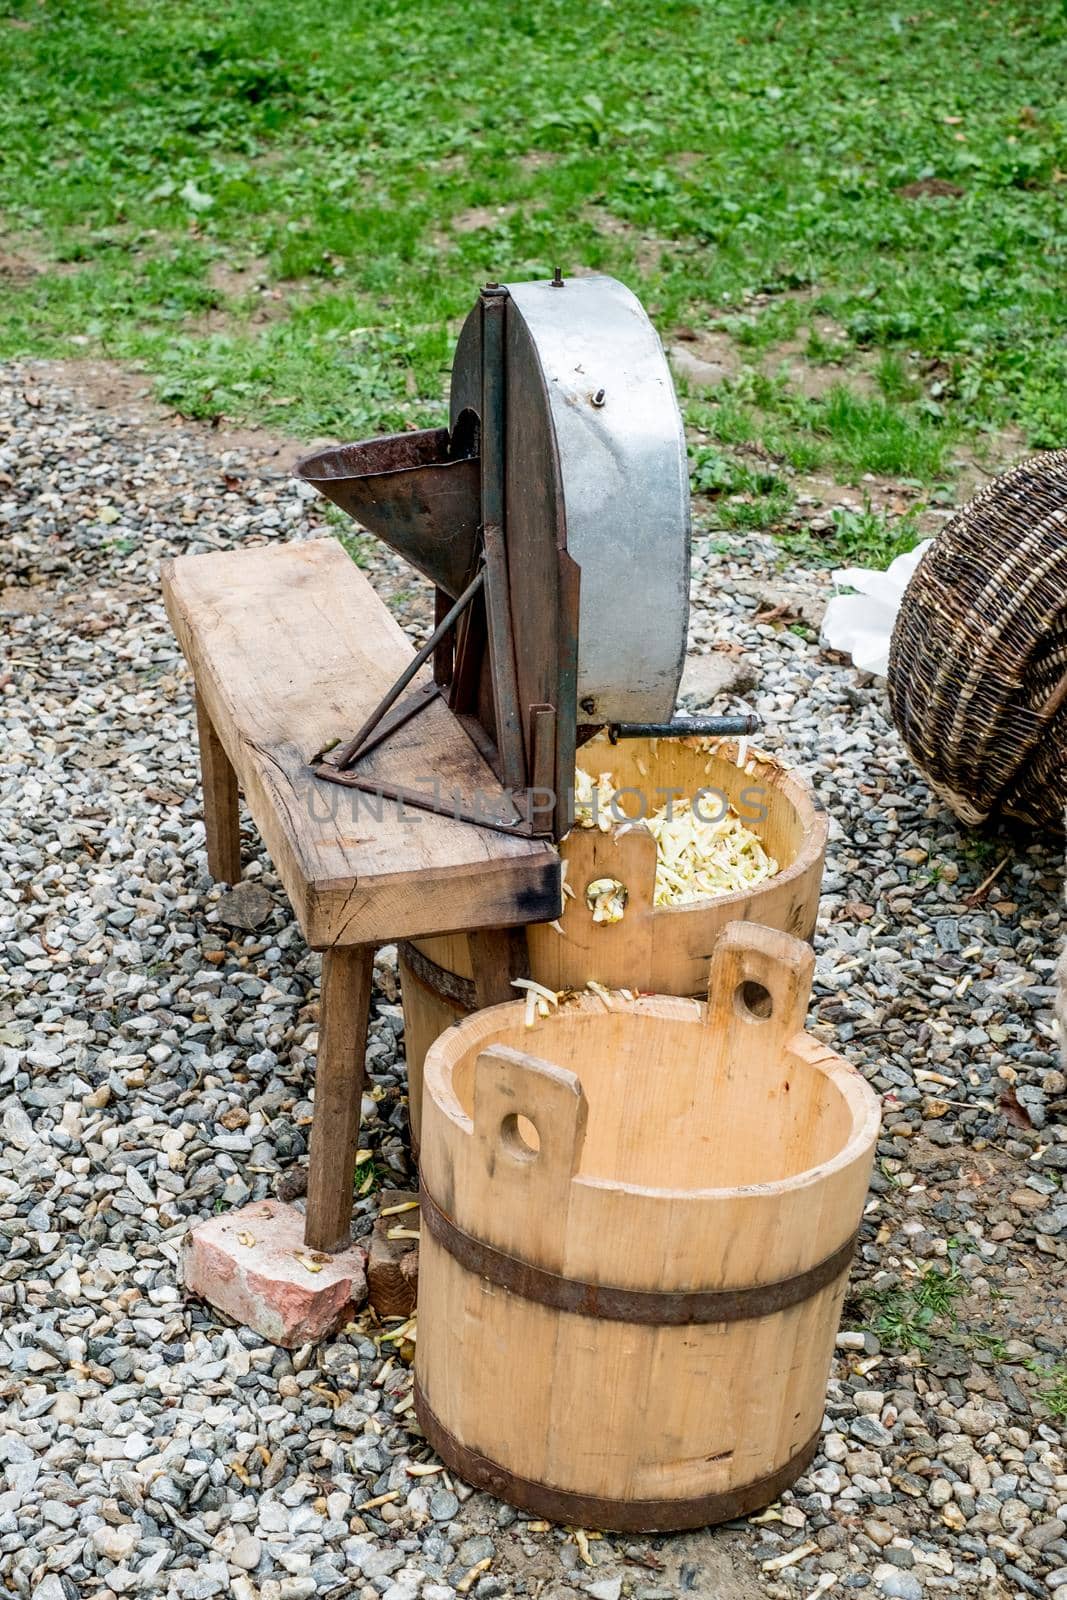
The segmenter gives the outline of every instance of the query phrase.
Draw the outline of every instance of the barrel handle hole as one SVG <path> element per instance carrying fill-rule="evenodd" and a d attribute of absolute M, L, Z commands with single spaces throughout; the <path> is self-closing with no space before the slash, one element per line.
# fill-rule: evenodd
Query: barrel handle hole
<path fill-rule="evenodd" d="M 753 980 L 746 980 L 738 985 L 735 995 L 736 1004 L 740 1012 L 750 1018 L 758 1020 L 768 1020 L 772 1014 L 773 1006 L 770 991 L 762 984 Z"/>
<path fill-rule="evenodd" d="M 524 1115 L 510 1114 L 503 1119 L 501 1126 L 501 1140 L 508 1153 L 517 1161 L 533 1161 L 540 1152 L 540 1137 L 534 1124 Z"/>

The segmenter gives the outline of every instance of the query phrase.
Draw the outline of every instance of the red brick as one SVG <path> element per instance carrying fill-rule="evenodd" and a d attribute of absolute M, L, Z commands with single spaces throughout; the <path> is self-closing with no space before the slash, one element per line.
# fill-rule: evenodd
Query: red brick
<path fill-rule="evenodd" d="M 334 1332 L 366 1298 L 365 1252 L 356 1245 L 333 1255 L 312 1252 L 303 1247 L 304 1215 L 293 1207 L 272 1198 L 206 1219 L 184 1236 L 181 1276 L 187 1291 L 270 1341 L 288 1348 L 323 1339 Z"/>

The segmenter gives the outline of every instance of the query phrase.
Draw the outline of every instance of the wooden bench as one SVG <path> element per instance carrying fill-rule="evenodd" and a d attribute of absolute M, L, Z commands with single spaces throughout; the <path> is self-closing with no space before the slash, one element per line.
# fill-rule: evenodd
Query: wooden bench
<path fill-rule="evenodd" d="M 409 808 L 314 779 L 306 764 L 324 745 L 358 728 L 413 656 L 413 647 L 339 543 L 328 539 L 176 558 L 164 565 L 162 578 L 167 614 L 194 677 L 209 869 L 230 884 L 240 880 L 239 789 L 278 871 L 309 946 L 323 951 L 319 1038 L 304 1242 L 314 1251 L 342 1250 L 349 1240 L 374 948 L 382 943 L 445 932 L 470 933 L 479 1005 L 512 998 L 509 939 L 504 930 L 561 914 L 560 860 L 550 847 Z M 439 777 L 443 792 L 496 792 L 498 781 L 443 705 L 436 702 L 409 722 L 360 766 L 380 779 L 423 788 Z"/>

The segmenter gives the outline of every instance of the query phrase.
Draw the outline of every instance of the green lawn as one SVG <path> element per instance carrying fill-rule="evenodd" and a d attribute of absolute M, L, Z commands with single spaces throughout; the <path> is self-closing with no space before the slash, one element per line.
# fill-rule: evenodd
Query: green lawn
<path fill-rule="evenodd" d="M 952 453 L 1006 427 L 1035 447 L 1067 443 L 1067 13 L 1061 0 L 926 4 L 785 0 L 434 0 L 258 0 L 226 7 L 200 0 L 15 0 L 0 17 L 0 355 L 105 355 L 142 364 L 164 399 L 188 415 L 258 418 L 300 434 L 358 435 L 440 420 L 453 336 L 481 281 L 590 267 L 616 272 L 639 292 L 668 341 L 682 331 L 727 334 L 741 366 L 721 390 L 687 401 L 704 488 L 729 500 L 738 472 L 771 484 L 739 487 L 773 518 L 789 498 L 776 473 L 824 468 L 849 483 L 869 472 L 927 487 L 951 482 Z M 783 348 L 808 367 L 841 362 L 842 384 L 805 396 L 786 380 L 777 358 Z"/>

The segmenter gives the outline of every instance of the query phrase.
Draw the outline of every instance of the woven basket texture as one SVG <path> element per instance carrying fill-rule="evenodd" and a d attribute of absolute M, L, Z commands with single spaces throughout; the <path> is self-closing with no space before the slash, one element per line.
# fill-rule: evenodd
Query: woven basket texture
<path fill-rule="evenodd" d="M 933 789 L 966 823 L 975 824 L 997 815 L 1061 831 L 1067 802 L 1067 449 L 1030 458 L 991 483 L 946 525 L 907 588 L 892 636 L 888 675 L 891 712 L 909 753 Z"/>

